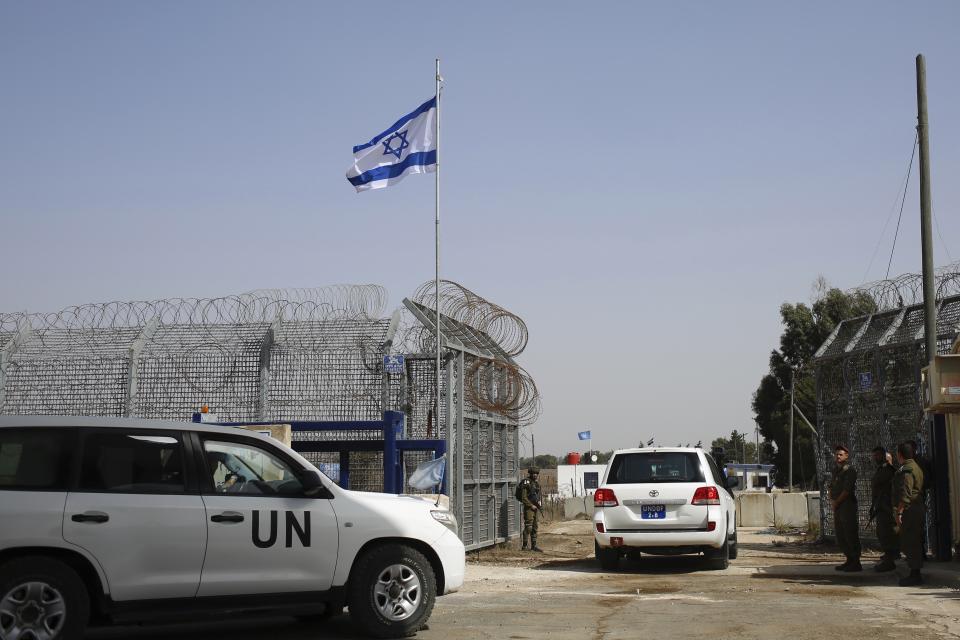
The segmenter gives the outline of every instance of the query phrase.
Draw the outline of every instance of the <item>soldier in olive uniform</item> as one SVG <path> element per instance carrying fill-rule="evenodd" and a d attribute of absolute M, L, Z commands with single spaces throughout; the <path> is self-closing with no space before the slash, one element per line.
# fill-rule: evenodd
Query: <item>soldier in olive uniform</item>
<path fill-rule="evenodd" d="M 531 551 L 542 552 L 542 549 L 538 547 L 537 542 L 539 515 L 542 509 L 542 497 L 541 488 L 538 481 L 539 469 L 531 466 L 528 470 L 528 477 L 521 482 L 520 493 L 523 506 L 524 528 L 522 536 L 522 549 L 527 549 L 529 539 Z"/>
<path fill-rule="evenodd" d="M 878 446 L 872 452 L 873 458 L 876 468 L 872 481 L 872 500 L 870 516 L 875 521 L 877 537 L 883 552 L 882 560 L 874 567 L 877 572 L 893 571 L 896 567 L 895 560 L 900 557 L 899 538 L 895 529 L 896 525 L 894 519 L 892 497 L 892 486 L 895 469 L 887 460 L 887 453 L 884 447 Z"/>
<path fill-rule="evenodd" d="M 856 493 L 855 494 L 857 474 L 853 466 L 849 461 L 849 450 L 843 445 L 838 444 L 835 448 L 835 456 L 836 462 L 829 491 L 829 496 L 834 514 L 834 523 L 837 542 L 846 557 L 846 562 L 834 568 L 839 571 L 853 572 L 862 571 L 860 560 L 861 548 Z"/>
<path fill-rule="evenodd" d="M 923 471 L 914 458 L 916 454 L 913 446 L 907 442 L 898 445 L 897 458 L 901 465 L 894 476 L 893 491 L 893 500 L 896 523 L 899 527 L 900 547 L 906 557 L 910 573 L 899 581 L 900 586 L 914 586 L 922 583 L 920 571 L 923 560 L 923 546 L 925 514 L 925 506 L 923 493 L 924 479 Z"/>

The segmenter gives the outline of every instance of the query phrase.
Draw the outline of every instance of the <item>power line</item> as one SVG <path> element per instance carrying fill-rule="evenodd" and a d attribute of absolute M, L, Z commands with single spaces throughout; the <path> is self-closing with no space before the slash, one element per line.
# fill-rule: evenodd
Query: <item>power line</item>
<path fill-rule="evenodd" d="M 910 167 L 908 167 L 908 177 L 904 179 L 902 184 L 896 195 L 893 203 L 872 255 L 867 268 L 861 281 L 866 283 L 871 269 L 883 240 L 893 214 L 897 207 L 897 200 L 901 200 L 901 191 L 905 191 L 906 187 L 906 183 L 909 178 L 909 172 L 912 167 L 913 162 L 912 158 L 916 148 L 917 142 L 917 137 L 915 133 L 915 138 L 913 142 Z"/>
<path fill-rule="evenodd" d="M 944 249 L 947 255 L 949 263 L 953 263 L 953 259 L 950 253 L 946 243 L 941 232 L 939 222 L 934 210 L 933 213 L 933 219 L 935 223 L 937 231 L 938 236 L 939 236 Z"/>
<path fill-rule="evenodd" d="M 906 179 L 904 186 L 903 192 L 897 224 L 887 268 L 885 279 L 888 279 L 894 253 L 906 197 L 914 159 L 917 146 L 917 134 L 912 151 Z"/>

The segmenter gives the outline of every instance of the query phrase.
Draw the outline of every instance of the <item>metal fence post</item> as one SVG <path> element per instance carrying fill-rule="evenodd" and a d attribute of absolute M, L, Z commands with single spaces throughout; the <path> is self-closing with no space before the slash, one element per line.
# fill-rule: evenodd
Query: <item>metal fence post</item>
<path fill-rule="evenodd" d="M 399 488 L 397 480 L 399 460 L 398 456 L 397 437 L 403 428 L 403 414 L 392 411 L 385 411 L 383 417 L 384 453 L 383 457 L 384 471 L 384 493 L 399 493 L 399 489 L 403 487 L 401 479 Z"/>
<path fill-rule="evenodd" d="M 260 344 L 259 359 L 259 382 L 256 418 L 259 420 L 268 420 L 269 404 L 270 374 L 271 354 L 277 333 L 280 327 L 281 320 L 278 316 L 270 326 L 265 333 Z"/>
<path fill-rule="evenodd" d="M 138 336 L 128 349 L 128 368 L 125 394 L 124 417 L 130 417 L 135 415 L 139 381 L 139 358 L 147 342 L 151 340 L 159 326 L 160 320 L 159 316 L 155 316 L 145 324 Z"/>

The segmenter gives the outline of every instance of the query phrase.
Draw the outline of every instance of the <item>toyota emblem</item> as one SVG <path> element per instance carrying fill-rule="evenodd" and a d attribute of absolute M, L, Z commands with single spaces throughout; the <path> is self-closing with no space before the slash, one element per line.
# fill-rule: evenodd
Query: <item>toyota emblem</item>
<path fill-rule="evenodd" d="M 650 497 L 654 497 L 654 498 L 659 496 L 659 491 L 655 489 L 649 492 Z"/>

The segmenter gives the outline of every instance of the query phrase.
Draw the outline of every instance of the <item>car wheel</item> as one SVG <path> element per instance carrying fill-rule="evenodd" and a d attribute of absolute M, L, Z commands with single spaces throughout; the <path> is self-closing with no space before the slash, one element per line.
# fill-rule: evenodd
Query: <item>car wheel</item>
<path fill-rule="evenodd" d="M 368 634 L 380 638 L 400 638 L 414 635 L 426 622 L 433 609 L 436 593 L 436 578 L 430 563 L 419 551 L 402 544 L 391 544 L 372 549 L 358 559 L 352 573 L 348 590 L 348 606 L 352 620 Z"/>
<path fill-rule="evenodd" d="M 83 636 L 89 620 L 89 595 L 83 582 L 74 570 L 62 562 L 42 556 L 29 556 L 7 562 L 0 569 L 0 638 L 21 638 L 34 640 L 79 640 Z"/>
<path fill-rule="evenodd" d="M 730 551 L 730 543 L 725 539 L 723 545 L 720 549 L 710 551 L 706 553 L 707 563 L 708 568 L 712 570 L 723 570 L 729 567 Z"/>
<path fill-rule="evenodd" d="M 736 559 L 738 555 L 738 542 L 737 531 L 735 527 L 732 541 L 729 545 L 729 559 L 732 560 Z"/>
<path fill-rule="evenodd" d="M 616 570 L 618 569 L 619 561 L 619 553 L 616 549 L 608 548 L 601 548 L 595 540 L 595 556 L 602 569 L 609 571 Z"/>

